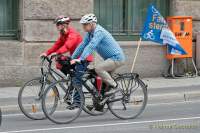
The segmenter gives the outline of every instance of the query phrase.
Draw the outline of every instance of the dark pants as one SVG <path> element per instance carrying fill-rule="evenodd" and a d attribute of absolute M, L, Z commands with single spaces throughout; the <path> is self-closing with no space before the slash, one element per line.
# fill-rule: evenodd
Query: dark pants
<path fill-rule="evenodd" d="M 75 74 L 73 78 L 72 77 L 72 82 L 73 86 L 77 88 L 77 89 L 82 88 L 82 77 L 87 69 L 87 66 L 90 64 L 87 62 L 83 62 L 85 63 L 77 64 L 75 67 Z"/>

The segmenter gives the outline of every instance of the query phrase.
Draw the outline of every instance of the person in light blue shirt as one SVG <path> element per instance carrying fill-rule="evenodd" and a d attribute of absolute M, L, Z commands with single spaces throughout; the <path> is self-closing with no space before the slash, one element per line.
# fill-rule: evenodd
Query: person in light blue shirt
<path fill-rule="evenodd" d="M 124 61 L 125 59 L 124 53 L 123 52 L 119 45 L 109 32 L 104 29 L 104 28 L 97 24 L 96 25 L 95 29 L 91 32 L 87 32 L 85 37 L 84 40 L 80 46 L 80 47 L 77 48 L 72 56 L 72 58 L 75 58 L 79 56 L 80 54 L 80 60 L 85 60 L 87 56 L 91 54 L 95 51 L 97 51 L 97 52 L 104 60 L 111 59 L 115 61 Z"/>
<path fill-rule="evenodd" d="M 80 60 L 84 60 L 91 54 L 95 52 L 96 52 L 105 60 L 94 67 L 96 72 L 103 80 L 106 83 L 111 87 L 109 88 L 116 88 L 117 85 L 115 81 L 114 81 L 109 73 L 113 71 L 123 65 L 125 61 L 125 56 L 122 49 L 117 42 L 108 31 L 98 24 L 97 23 L 97 19 L 95 15 L 93 14 L 87 14 L 81 18 L 80 22 L 83 26 L 83 30 L 87 32 L 85 36 L 83 41 L 75 51 L 72 56 L 72 60 L 71 62 L 72 64 Z M 80 86 L 80 80 L 81 76 L 79 72 L 74 80 L 76 85 L 79 84 Z M 86 66 L 85 64 L 85 67 L 81 66 L 80 66 L 76 68 L 80 71 L 84 71 Z M 76 59 L 80 56 L 79 60 Z"/>

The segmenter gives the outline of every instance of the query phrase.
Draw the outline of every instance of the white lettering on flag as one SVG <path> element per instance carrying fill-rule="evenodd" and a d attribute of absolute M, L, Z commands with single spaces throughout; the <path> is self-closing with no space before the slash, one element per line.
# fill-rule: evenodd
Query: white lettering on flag
<path fill-rule="evenodd" d="M 179 43 L 175 37 L 172 31 L 168 29 L 164 28 L 163 28 L 161 32 L 160 38 L 163 39 L 163 43 L 165 44 L 169 44 L 173 46 L 176 46 L 178 43 L 179 45 Z"/>

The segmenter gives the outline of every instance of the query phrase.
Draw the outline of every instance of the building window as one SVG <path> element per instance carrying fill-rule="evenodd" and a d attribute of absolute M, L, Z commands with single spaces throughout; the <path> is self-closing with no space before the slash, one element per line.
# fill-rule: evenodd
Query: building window
<path fill-rule="evenodd" d="M 169 14 L 169 0 L 94 0 L 94 11 L 97 17 L 100 24 L 110 32 L 112 33 L 114 37 L 118 40 L 135 40 L 139 38 L 140 31 L 142 30 L 144 22 L 146 17 L 148 5 L 152 3 L 160 10 L 161 14 L 165 17 Z"/>
<path fill-rule="evenodd" d="M 18 0 L 0 0 L 0 39 L 17 39 L 18 29 L 18 2 L 19 4 Z"/>

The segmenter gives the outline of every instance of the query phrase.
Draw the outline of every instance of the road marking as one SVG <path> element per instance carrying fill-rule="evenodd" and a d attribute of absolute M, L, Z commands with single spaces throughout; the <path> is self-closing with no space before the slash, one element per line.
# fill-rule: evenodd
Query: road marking
<path fill-rule="evenodd" d="M 82 126 L 65 127 L 54 128 L 50 128 L 36 129 L 23 130 L 13 131 L 8 131 L 0 132 L 1 133 L 17 133 L 32 132 L 47 131 L 57 130 L 72 129 L 90 128 L 98 127 L 102 127 L 117 126 L 124 125 L 139 124 L 153 123 L 157 122 L 161 122 L 176 121 L 187 120 L 191 120 L 200 119 L 200 116 L 196 117 L 189 117 L 183 118 L 169 119 L 153 120 L 146 121 L 130 122 L 119 123 L 105 124 L 88 125 Z"/>
<path fill-rule="evenodd" d="M 180 104 L 194 103 L 200 103 L 200 100 L 197 100 L 193 101 L 189 101 L 177 102 L 165 103 L 161 103 L 151 104 L 147 104 L 147 106 L 153 106 L 166 105 Z M 15 114 L 7 114 L 2 116 L 7 117 L 19 116 L 21 116 L 25 115 L 21 113 L 17 113 Z M 41 113 L 34 113 L 37 115 L 43 114 L 43 112 L 39 112 Z M 65 111 L 61 111 L 59 112 L 63 112 Z"/>

